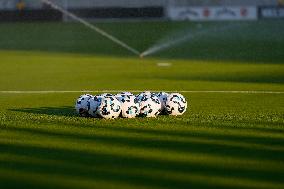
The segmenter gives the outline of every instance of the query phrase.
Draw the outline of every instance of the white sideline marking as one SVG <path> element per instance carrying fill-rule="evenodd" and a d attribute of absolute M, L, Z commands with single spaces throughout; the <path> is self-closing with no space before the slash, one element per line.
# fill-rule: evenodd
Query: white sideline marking
<path fill-rule="evenodd" d="M 44 94 L 63 93 L 112 93 L 124 91 L 130 91 L 128 92 L 138 93 L 143 91 L 135 90 L 93 90 L 95 91 L 89 90 L 84 90 L 80 91 L 0 91 L 0 94 Z M 171 93 L 175 92 L 184 93 L 226 93 L 231 94 L 229 93 L 242 94 L 284 94 L 284 91 L 216 91 L 205 90 L 203 91 L 166 91 Z M 160 90 L 155 90 L 158 91 Z"/>

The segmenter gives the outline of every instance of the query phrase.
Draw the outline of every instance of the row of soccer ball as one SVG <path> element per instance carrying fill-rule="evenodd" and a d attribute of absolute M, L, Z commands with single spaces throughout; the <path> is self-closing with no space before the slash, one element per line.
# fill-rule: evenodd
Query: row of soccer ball
<path fill-rule="evenodd" d="M 114 119 L 120 116 L 124 118 L 134 118 L 138 116 L 145 117 L 155 117 L 160 114 L 165 114 L 177 116 L 185 113 L 187 108 L 187 102 L 184 96 L 178 93 L 173 93 L 169 94 L 164 92 L 154 93 L 147 91 L 139 94 L 135 95 L 129 92 L 125 92 L 119 93 L 115 95 L 106 93 L 94 96 L 89 94 L 85 94 L 80 96 L 77 100 L 75 106 L 76 111 L 80 116 L 87 117 L 95 117 L 109 119 Z"/>

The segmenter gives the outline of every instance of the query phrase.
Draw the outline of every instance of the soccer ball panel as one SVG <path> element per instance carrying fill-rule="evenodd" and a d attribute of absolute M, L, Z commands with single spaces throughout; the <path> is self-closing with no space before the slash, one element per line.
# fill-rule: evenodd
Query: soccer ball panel
<path fill-rule="evenodd" d="M 95 96 L 89 100 L 89 109 L 88 113 L 93 117 L 99 117 L 98 110 L 99 107 L 101 103 L 103 97 L 101 96 Z"/>
<path fill-rule="evenodd" d="M 128 96 L 133 96 L 135 95 L 130 92 L 122 92 L 120 93 L 119 93 L 115 95 L 116 97 L 119 96 L 130 95 Z"/>
<path fill-rule="evenodd" d="M 131 100 L 133 99 L 134 101 L 135 97 L 132 93 L 126 92 L 122 92 L 124 93 L 120 93 L 115 96 L 121 103 L 124 102 L 128 101 L 127 102 L 133 101 Z"/>
<path fill-rule="evenodd" d="M 113 97 L 114 95 L 110 93 L 104 93 L 97 96 L 108 97 Z"/>
<path fill-rule="evenodd" d="M 167 99 L 169 94 L 165 92 L 160 92 L 156 94 L 158 95 L 157 96 L 160 100 L 162 104 L 161 108 L 161 112 L 164 113 L 166 110 L 166 105 Z"/>
<path fill-rule="evenodd" d="M 149 91 L 146 91 L 141 93 L 137 95 L 136 94 L 136 98 L 139 103 L 142 101 L 147 99 L 153 96 L 156 96 L 156 94 Z"/>

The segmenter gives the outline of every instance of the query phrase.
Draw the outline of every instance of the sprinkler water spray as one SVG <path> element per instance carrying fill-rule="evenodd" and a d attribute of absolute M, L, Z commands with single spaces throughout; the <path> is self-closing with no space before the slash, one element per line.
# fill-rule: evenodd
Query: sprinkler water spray
<path fill-rule="evenodd" d="M 80 23 L 91 29 L 96 32 L 112 41 L 122 47 L 126 49 L 136 55 L 140 56 L 140 52 L 134 48 L 110 34 L 99 28 L 95 26 L 83 19 L 68 11 L 49 0 L 40 0 L 55 9 L 59 11 L 67 16 Z"/>

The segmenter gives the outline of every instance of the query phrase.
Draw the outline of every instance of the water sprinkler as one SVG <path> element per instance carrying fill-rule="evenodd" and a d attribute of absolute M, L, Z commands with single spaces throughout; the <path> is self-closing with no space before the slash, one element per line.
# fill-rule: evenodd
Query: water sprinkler
<path fill-rule="evenodd" d="M 80 17 L 74 14 L 60 6 L 56 4 L 49 0 L 40 0 L 54 9 L 59 11 L 65 15 L 80 23 L 84 25 L 90 29 L 96 32 L 110 40 L 120 46 L 126 49 L 136 55 L 140 55 L 140 52 L 134 48 L 112 35 L 94 25 Z"/>

